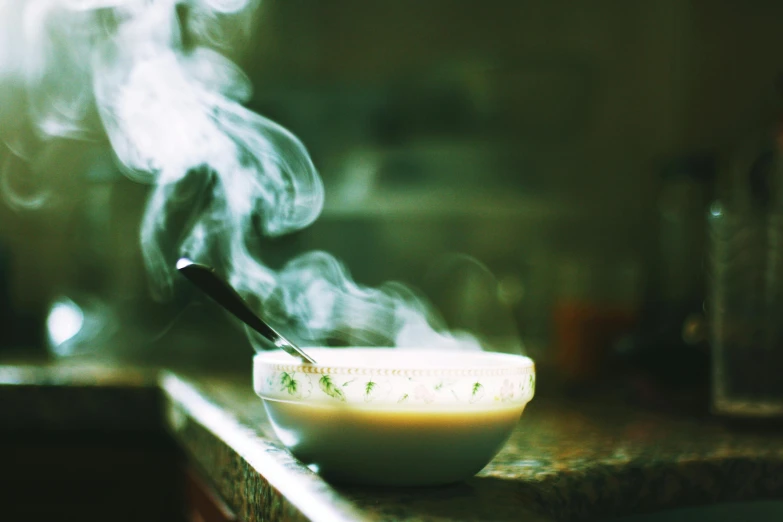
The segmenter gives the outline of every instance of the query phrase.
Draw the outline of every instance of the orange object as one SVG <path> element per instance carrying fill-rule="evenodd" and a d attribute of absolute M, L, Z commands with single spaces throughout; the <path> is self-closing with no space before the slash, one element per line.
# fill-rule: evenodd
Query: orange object
<path fill-rule="evenodd" d="M 606 305 L 574 300 L 564 300 L 554 306 L 553 317 L 555 352 L 555 360 L 558 368 L 569 382 L 585 382 L 599 377 L 605 365 L 608 352 L 613 342 L 620 336 L 631 330 L 635 324 L 637 318 L 634 310 L 616 305 Z"/>

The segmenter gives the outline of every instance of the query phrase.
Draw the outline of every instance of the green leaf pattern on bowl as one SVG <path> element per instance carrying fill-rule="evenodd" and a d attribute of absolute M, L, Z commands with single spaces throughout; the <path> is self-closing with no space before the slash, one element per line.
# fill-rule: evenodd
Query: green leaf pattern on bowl
<path fill-rule="evenodd" d="M 297 391 L 298 383 L 294 378 L 293 373 L 283 372 L 282 371 L 280 380 L 281 384 L 281 389 L 287 391 L 289 395 L 295 395 Z"/>
<path fill-rule="evenodd" d="M 479 382 L 474 382 L 471 389 L 471 396 L 468 402 L 474 403 L 479 401 L 483 398 L 485 391 L 484 386 Z"/>
<path fill-rule="evenodd" d="M 378 383 L 370 379 L 365 385 L 365 390 L 364 399 L 367 403 L 374 399 L 374 395 L 377 393 L 378 387 Z"/>
<path fill-rule="evenodd" d="M 276 375 L 276 379 L 269 379 L 270 388 L 278 384 L 280 392 L 285 393 L 286 396 L 299 399 L 309 397 L 312 391 L 312 383 L 307 375 L 303 374 L 298 374 L 294 372 L 287 372 L 283 371 Z"/>
<path fill-rule="evenodd" d="M 280 399 L 309 397 L 314 390 L 320 390 L 319 395 L 328 400 L 336 400 L 342 402 L 423 403 L 427 404 L 456 403 L 480 404 L 490 402 L 498 403 L 527 402 L 533 394 L 535 385 L 534 373 L 526 373 L 499 378 L 437 378 L 400 376 L 378 377 L 374 376 L 346 378 L 338 375 L 294 372 L 280 369 L 264 376 L 262 382 L 266 391 L 261 392 L 266 395 L 279 397 Z"/>
<path fill-rule="evenodd" d="M 319 385 L 322 391 L 327 395 L 333 398 L 345 402 L 345 396 L 342 390 L 338 386 L 333 383 L 332 378 L 328 375 L 323 375 L 319 381 Z"/>

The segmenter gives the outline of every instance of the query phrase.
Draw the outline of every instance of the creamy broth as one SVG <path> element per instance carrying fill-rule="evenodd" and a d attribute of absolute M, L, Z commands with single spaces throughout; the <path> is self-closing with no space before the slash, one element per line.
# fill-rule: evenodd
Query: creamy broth
<path fill-rule="evenodd" d="M 377 484 L 439 484 L 452 482 L 476 473 L 499 451 L 522 413 L 525 405 L 518 404 L 476 408 L 461 406 L 406 409 L 394 405 L 370 408 L 342 403 L 330 404 L 275 401 L 266 399 L 265 405 L 279 438 L 299 459 L 328 478 L 342 482 Z"/>

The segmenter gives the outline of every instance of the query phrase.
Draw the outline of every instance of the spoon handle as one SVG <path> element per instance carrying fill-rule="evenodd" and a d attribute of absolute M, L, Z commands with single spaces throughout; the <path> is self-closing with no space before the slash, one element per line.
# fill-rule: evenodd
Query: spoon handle
<path fill-rule="evenodd" d="M 284 350 L 288 353 L 308 363 L 315 364 L 315 361 L 300 349 L 281 335 L 254 313 L 234 288 L 217 275 L 213 268 L 199 264 L 182 257 L 177 263 L 177 270 L 193 284 L 241 321 L 264 337 L 276 347 Z"/>

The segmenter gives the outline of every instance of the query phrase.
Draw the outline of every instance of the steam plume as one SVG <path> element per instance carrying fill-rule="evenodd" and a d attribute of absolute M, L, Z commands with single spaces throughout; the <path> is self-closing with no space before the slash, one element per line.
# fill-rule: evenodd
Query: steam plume
<path fill-rule="evenodd" d="M 140 228 L 144 259 L 158 295 L 164 296 L 172 289 L 175 261 L 181 254 L 216 266 L 241 293 L 306 343 L 319 344 L 332 340 L 406 346 L 478 346 L 474 341 L 445 333 L 424 301 L 402 285 L 390 284 L 376 290 L 354 284 L 345 268 L 329 254 L 314 251 L 294 259 L 277 273 L 260 260 L 260 237 L 277 236 L 304 228 L 315 220 L 323 207 L 323 185 L 303 144 L 287 130 L 242 106 L 253 93 L 249 80 L 221 51 L 232 45 L 233 35 L 223 30 L 225 17 L 232 19 L 231 27 L 249 28 L 257 2 L 249 0 L 0 0 L 0 90 L 22 85 L 19 106 L 25 108 L 30 147 L 42 147 L 61 139 L 108 139 L 124 172 L 133 179 L 155 184 Z M 21 125 L 3 137 L 10 149 L 26 127 Z"/>

